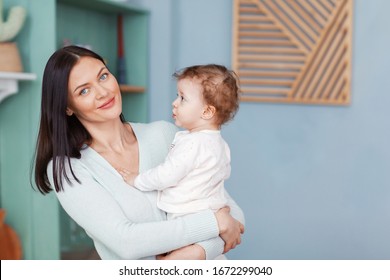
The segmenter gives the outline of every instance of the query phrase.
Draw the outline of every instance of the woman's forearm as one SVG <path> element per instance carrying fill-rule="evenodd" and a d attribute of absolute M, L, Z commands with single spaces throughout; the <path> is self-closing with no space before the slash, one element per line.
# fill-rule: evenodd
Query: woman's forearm
<path fill-rule="evenodd" d="M 65 191 L 57 194 L 58 199 L 65 210 L 75 222 L 85 229 L 90 236 L 101 243 L 121 259 L 137 259 L 156 255 L 167 252 L 204 240 L 218 236 L 219 231 L 217 222 L 214 213 L 210 210 L 168 221 L 151 221 L 152 216 L 145 217 L 145 222 L 129 220 L 113 195 L 96 182 L 92 176 L 81 166 L 73 165 L 82 184 L 81 185 L 73 179 L 70 184 L 64 183 Z M 140 207 L 136 201 L 147 200 L 144 193 L 129 187 L 118 176 L 118 182 L 111 182 L 116 185 L 124 184 L 123 188 L 133 193 L 133 201 L 126 202 L 131 206 Z M 134 211 L 140 210 L 134 207 Z"/>

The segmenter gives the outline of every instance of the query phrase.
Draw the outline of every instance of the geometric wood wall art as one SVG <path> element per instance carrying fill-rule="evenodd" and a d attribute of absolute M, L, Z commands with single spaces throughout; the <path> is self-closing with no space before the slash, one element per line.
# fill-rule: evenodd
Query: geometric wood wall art
<path fill-rule="evenodd" d="M 242 94 L 241 100 L 252 102 L 272 102 L 331 105 L 346 105 L 350 103 L 352 36 L 352 0 L 234 0 L 233 14 L 233 23 L 232 66 L 240 78 Z"/>

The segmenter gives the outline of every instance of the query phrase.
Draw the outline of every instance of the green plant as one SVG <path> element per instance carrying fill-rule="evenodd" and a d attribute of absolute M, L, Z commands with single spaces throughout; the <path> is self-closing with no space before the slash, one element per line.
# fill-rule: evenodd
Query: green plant
<path fill-rule="evenodd" d="M 0 42 L 4 42 L 12 40 L 19 32 L 23 26 L 26 16 L 26 10 L 24 7 L 18 6 L 11 7 L 8 17 L 6 21 L 3 21 L 3 0 L 0 0 Z"/>

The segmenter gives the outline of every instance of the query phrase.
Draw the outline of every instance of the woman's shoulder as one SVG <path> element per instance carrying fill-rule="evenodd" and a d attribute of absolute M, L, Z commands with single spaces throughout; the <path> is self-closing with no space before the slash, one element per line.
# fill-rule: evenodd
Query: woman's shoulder
<path fill-rule="evenodd" d="M 160 120 L 161 121 L 156 121 L 148 123 L 130 123 L 138 138 L 141 138 L 138 136 L 145 136 L 149 138 L 149 137 L 154 136 L 158 136 L 162 135 L 163 136 L 171 141 L 178 130 L 178 129 L 175 125 L 171 123 L 166 121 Z"/>
<path fill-rule="evenodd" d="M 133 126 L 136 126 L 141 129 L 149 130 L 162 129 L 176 129 L 176 126 L 173 124 L 167 121 L 161 120 L 157 120 L 159 121 L 148 122 L 150 123 L 137 123 L 131 122 L 129 123 Z"/>
<path fill-rule="evenodd" d="M 172 124 L 168 122 L 164 121 L 155 121 L 157 122 L 145 123 L 131 123 L 131 125 L 138 141 L 140 157 L 144 160 L 140 160 L 140 169 L 141 171 L 149 169 L 163 162 L 168 152 L 177 130 L 177 128 Z"/>

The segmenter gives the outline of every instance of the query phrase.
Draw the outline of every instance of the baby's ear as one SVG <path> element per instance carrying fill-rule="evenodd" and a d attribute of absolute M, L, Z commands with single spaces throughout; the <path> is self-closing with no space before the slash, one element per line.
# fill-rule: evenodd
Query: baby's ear
<path fill-rule="evenodd" d="M 202 115 L 202 118 L 208 120 L 212 119 L 215 115 L 216 111 L 216 108 L 215 107 L 210 105 L 206 105 Z"/>

